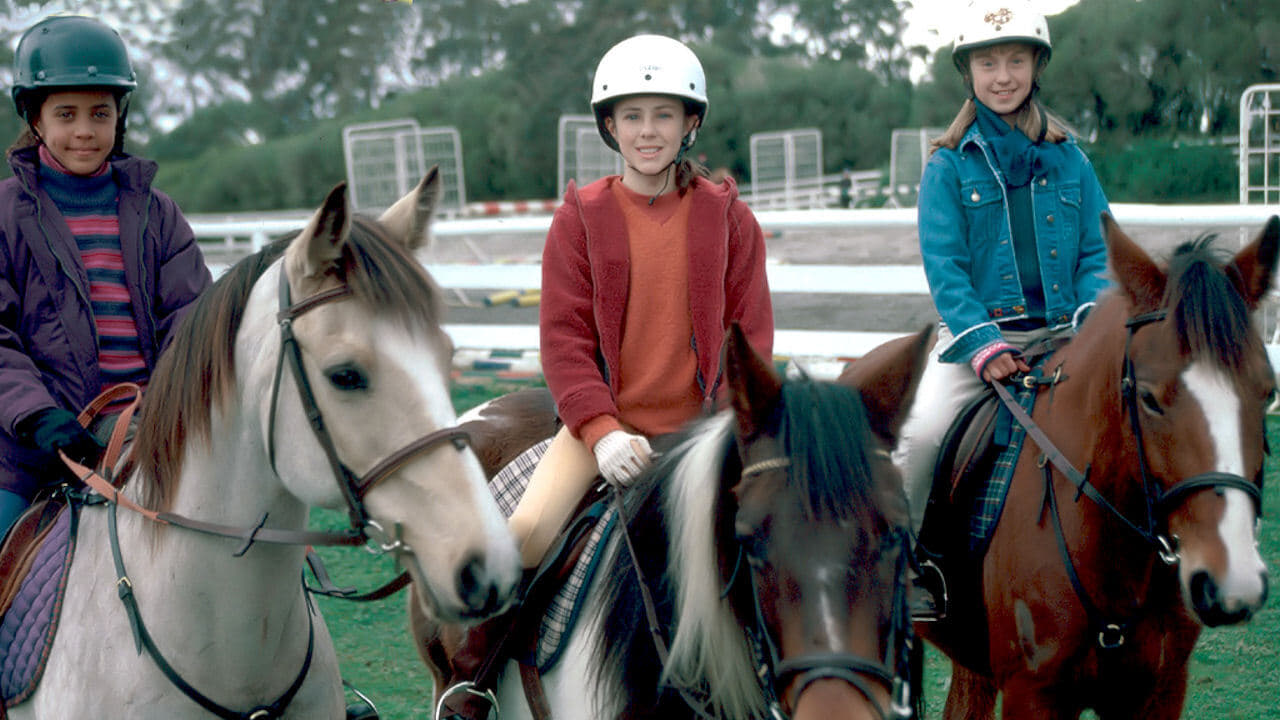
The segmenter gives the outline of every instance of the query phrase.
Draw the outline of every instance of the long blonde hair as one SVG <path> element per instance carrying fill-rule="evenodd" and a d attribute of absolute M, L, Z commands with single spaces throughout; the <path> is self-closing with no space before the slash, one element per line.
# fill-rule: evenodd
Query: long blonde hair
<path fill-rule="evenodd" d="M 1029 98 L 1015 114 L 1013 125 L 1031 139 L 1039 138 L 1043 127 L 1045 142 L 1062 143 L 1070 137 L 1071 133 L 1065 122 L 1046 108 L 1037 100 Z M 930 153 L 942 147 L 955 150 L 976 118 L 976 107 L 974 99 L 970 97 L 964 102 L 956 116 L 942 135 L 930 141 Z"/>

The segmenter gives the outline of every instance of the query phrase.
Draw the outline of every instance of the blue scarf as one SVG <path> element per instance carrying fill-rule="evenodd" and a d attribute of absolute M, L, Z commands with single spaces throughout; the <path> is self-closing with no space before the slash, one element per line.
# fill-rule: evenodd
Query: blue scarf
<path fill-rule="evenodd" d="M 1062 144 L 1043 141 L 1043 136 L 1034 143 L 1019 129 L 1012 127 L 996 113 L 974 98 L 977 114 L 976 120 L 980 132 L 994 152 L 997 163 L 1009 188 L 1025 186 L 1036 175 L 1040 175 L 1061 165 L 1066 157 Z"/>

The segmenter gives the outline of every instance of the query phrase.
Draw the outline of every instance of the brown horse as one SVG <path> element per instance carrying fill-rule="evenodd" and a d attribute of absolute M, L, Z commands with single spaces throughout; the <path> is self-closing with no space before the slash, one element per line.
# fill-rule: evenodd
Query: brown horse
<path fill-rule="evenodd" d="M 1185 697 L 1188 659 L 1203 627 L 1245 622 L 1266 600 L 1268 580 L 1255 538 L 1266 449 L 1264 411 L 1275 390 L 1275 378 L 1251 316 L 1271 284 L 1280 245 L 1280 220 L 1273 216 L 1254 241 L 1229 260 L 1218 256 L 1209 237 L 1179 247 L 1166 267 L 1160 267 L 1107 216 L 1103 217 L 1111 265 L 1118 287 L 1102 297 L 1075 337 L 1046 361 L 1032 416 L 1047 442 L 1028 436 L 1018 457 L 1005 504 L 984 557 L 975 552 L 952 566 L 969 567 L 970 577 L 953 577 L 953 610 L 943 623 L 917 625 L 917 630 L 953 658 L 953 677 L 945 718 L 991 718 L 1000 692 L 1003 718 L 1076 719 L 1089 707 L 1101 718 L 1175 719 L 1180 715 Z M 926 544 L 936 509 L 931 506 L 922 535 Z"/>
<path fill-rule="evenodd" d="M 906 508 L 898 475 L 888 456 L 932 340 L 931 330 L 906 338 L 865 361 L 869 383 L 855 392 L 831 383 L 779 379 L 769 362 L 754 355 L 741 330 L 732 327 L 725 354 L 725 382 L 732 407 L 692 424 L 626 496 L 628 543 L 615 534 L 605 547 L 601 571 L 589 587 L 582 623 L 574 629 L 558 664 L 540 673 L 546 701 L 556 719 L 693 717 L 698 710 L 722 718 L 755 718 L 783 711 L 800 720 L 871 720 L 884 718 L 911 693 L 906 662 L 911 629 L 906 604 Z M 510 395 L 463 417 L 479 455 L 491 471 L 497 467 L 483 437 L 496 438 L 511 452 L 549 436 L 556 426 L 545 393 Z M 411 599 L 411 627 L 440 693 L 447 673 L 437 636 L 441 628 Z M 500 678 L 496 692 L 503 718 L 530 718 L 515 663 Z"/>

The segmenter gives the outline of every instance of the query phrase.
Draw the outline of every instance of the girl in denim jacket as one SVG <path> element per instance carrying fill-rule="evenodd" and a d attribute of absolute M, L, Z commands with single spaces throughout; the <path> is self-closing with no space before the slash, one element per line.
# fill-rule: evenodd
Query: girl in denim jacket
<path fill-rule="evenodd" d="M 1036 98 L 1038 77 L 1050 58 L 1051 47 L 1046 19 L 1025 0 L 982 0 L 969 5 L 953 43 L 953 59 L 971 94 L 946 132 L 932 143 L 933 153 L 924 172 L 919 192 L 918 227 L 924 268 L 942 326 L 894 458 L 902 470 L 915 528 L 918 532 L 932 483 L 935 463 L 944 434 L 960 410 L 989 384 L 1029 370 L 1019 351 L 1042 338 L 1071 333 L 1108 281 L 1100 216 L 1109 206 L 1087 157 L 1056 118 Z"/>

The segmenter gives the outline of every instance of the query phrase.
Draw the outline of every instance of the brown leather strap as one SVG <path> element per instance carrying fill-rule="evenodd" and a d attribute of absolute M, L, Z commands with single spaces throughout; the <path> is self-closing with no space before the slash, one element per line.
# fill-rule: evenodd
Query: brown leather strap
<path fill-rule="evenodd" d="M 60 452 L 63 461 L 84 484 L 110 501 L 139 514 L 156 523 L 177 526 L 202 533 L 242 540 L 244 544 L 239 552 L 244 552 L 253 542 L 263 542 L 279 544 L 320 545 L 342 545 L 349 546 L 362 545 L 364 541 L 363 535 L 351 533 L 334 533 L 267 528 L 260 525 L 243 527 L 231 526 L 197 520 L 176 513 L 159 512 L 142 507 L 124 495 L 94 470 L 76 462 Z"/>
<path fill-rule="evenodd" d="M 320 305 L 347 297 L 354 293 L 349 286 L 344 284 L 317 293 L 306 298 L 279 311 L 278 316 L 280 320 L 293 319 Z M 287 284 L 287 278 L 283 282 Z"/>
<path fill-rule="evenodd" d="M 459 450 L 464 449 L 470 440 L 468 432 L 458 427 L 448 427 L 433 432 L 410 443 L 379 463 L 354 485 L 354 491 L 357 498 L 362 498 L 371 489 L 410 459 L 439 443 L 448 440 Z"/>
<path fill-rule="evenodd" d="M 133 400 L 120 412 L 109 438 L 103 455 L 98 464 L 98 468 L 110 474 L 120 458 L 127 438 L 129 426 L 140 404 L 142 397 L 141 387 L 133 383 L 120 383 L 109 388 L 98 395 L 82 410 L 77 419 L 83 427 L 88 428 L 105 407 L 125 397 L 133 396 Z"/>
<path fill-rule="evenodd" d="M 552 716 L 542 683 L 540 673 L 535 664 L 518 662 L 520 675 L 525 697 L 534 720 L 550 720 Z"/>

